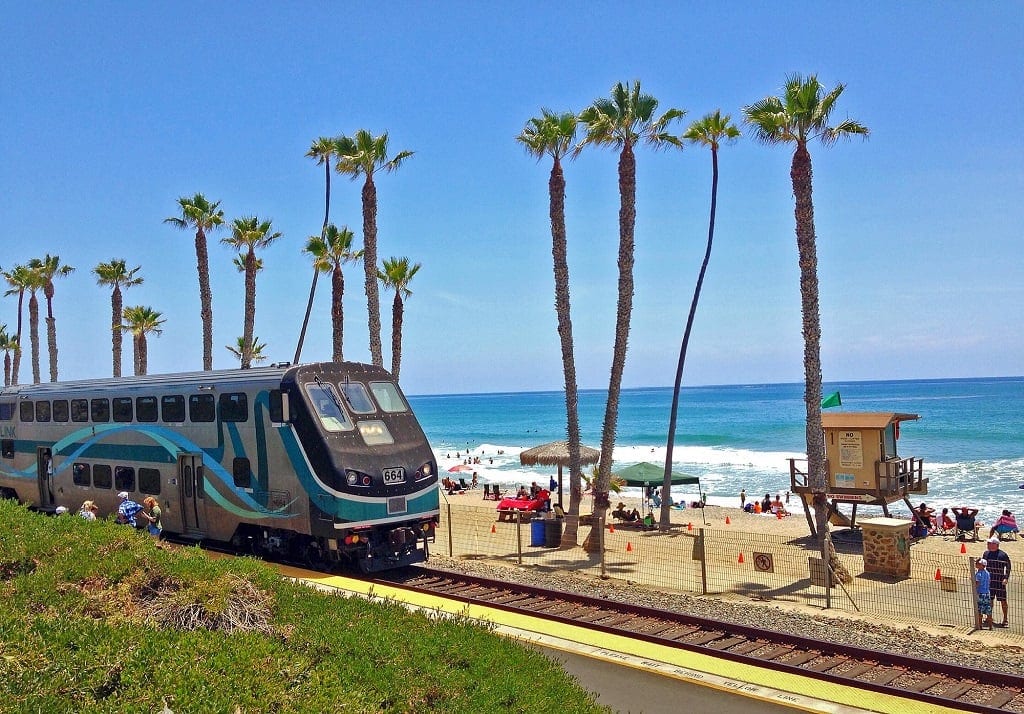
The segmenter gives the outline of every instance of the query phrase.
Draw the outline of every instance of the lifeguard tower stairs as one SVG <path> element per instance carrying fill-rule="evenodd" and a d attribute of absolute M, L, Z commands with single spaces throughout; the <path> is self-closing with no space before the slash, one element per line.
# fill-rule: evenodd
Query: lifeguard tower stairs
<path fill-rule="evenodd" d="M 827 497 L 830 523 L 855 528 L 858 505 L 880 506 L 885 516 L 890 517 L 888 505 L 901 499 L 913 510 L 909 496 L 927 494 L 929 480 L 923 476 L 923 461 L 915 457 L 899 456 L 897 448 L 901 422 L 920 419 L 916 414 L 881 412 L 839 412 L 821 414 L 826 450 Z M 812 490 L 808 482 L 806 460 L 790 459 L 791 490 L 801 498 L 811 534 L 817 536 L 812 510 Z M 849 516 L 841 512 L 842 505 L 851 505 Z"/>

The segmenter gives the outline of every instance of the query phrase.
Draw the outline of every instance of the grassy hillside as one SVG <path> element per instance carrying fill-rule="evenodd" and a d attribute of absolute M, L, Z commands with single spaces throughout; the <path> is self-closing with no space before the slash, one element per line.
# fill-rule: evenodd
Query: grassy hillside
<path fill-rule="evenodd" d="M 435 620 L 409 612 L 397 604 L 379 604 L 318 592 L 282 580 L 260 562 L 249 559 L 210 560 L 198 549 L 159 545 L 144 533 L 108 522 L 87 522 L 73 515 L 46 518 L 10 502 L 0 500 L 0 711 L 160 712 L 165 705 L 177 714 L 196 712 L 590 712 L 602 710 L 562 670 L 537 653 L 493 635 L 478 625 L 457 619 Z"/>

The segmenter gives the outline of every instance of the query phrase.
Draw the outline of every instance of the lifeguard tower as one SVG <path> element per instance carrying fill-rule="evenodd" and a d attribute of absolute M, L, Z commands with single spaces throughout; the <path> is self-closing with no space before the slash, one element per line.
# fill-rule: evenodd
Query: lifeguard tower
<path fill-rule="evenodd" d="M 920 458 L 899 456 L 897 449 L 901 422 L 920 419 L 917 414 L 882 412 L 840 412 L 821 414 L 826 450 L 827 497 L 829 504 L 829 518 L 833 524 L 855 528 L 858 505 L 881 506 L 885 516 L 890 517 L 888 505 L 901 499 L 913 510 L 909 496 L 927 494 L 928 479 L 923 477 L 923 462 Z M 811 534 L 817 536 L 815 525 L 811 513 L 812 490 L 809 485 L 807 473 L 799 470 L 796 459 L 790 459 L 791 490 L 802 499 Z M 852 505 L 849 517 L 840 512 L 841 503 Z"/>

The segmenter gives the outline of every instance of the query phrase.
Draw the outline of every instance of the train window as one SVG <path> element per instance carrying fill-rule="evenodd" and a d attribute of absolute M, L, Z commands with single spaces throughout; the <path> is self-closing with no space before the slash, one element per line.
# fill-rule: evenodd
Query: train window
<path fill-rule="evenodd" d="M 135 471 L 134 467 L 118 466 L 114 470 L 114 485 L 116 490 L 121 491 L 135 491 Z"/>
<path fill-rule="evenodd" d="M 274 423 L 285 423 L 283 391 L 279 389 L 272 389 L 269 393 L 269 403 L 268 408 L 270 421 Z"/>
<path fill-rule="evenodd" d="M 161 490 L 160 471 L 156 469 L 140 467 L 138 470 L 138 483 L 140 492 L 151 495 L 159 495 Z"/>
<path fill-rule="evenodd" d="M 71 414 L 71 420 L 74 422 L 87 422 L 89 419 L 89 413 L 88 400 L 84 399 L 72 399 L 70 404 Z"/>
<path fill-rule="evenodd" d="M 35 404 L 35 414 L 37 422 L 49 422 L 51 417 L 50 402 L 48 401 L 37 401 Z"/>
<path fill-rule="evenodd" d="M 376 412 L 375 407 L 362 383 L 354 382 L 347 382 L 340 385 L 349 407 L 356 413 L 363 414 Z"/>
<path fill-rule="evenodd" d="M 0 402 L 0 420 L 5 421 L 12 421 L 15 411 L 13 402 Z"/>
<path fill-rule="evenodd" d="M 136 417 L 139 422 L 157 422 L 158 416 L 157 401 L 155 397 L 138 397 L 135 401 Z"/>
<path fill-rule="evenodd" d="M 215 421 L 216 415 L 216 406 L 214 396 L 210 394 L 189 395 L 189 417 L 192 422 L 211 422 Z"/>
<path fill-rule="evenodd" d="M 394 440 L 383 421 L 375 420 L 367 420 L 358 422 L 359 431 L 365 443 L 369 446 L 387 444 L 393 444 Z"/>
<path fill-rule="evenodd" d="M 238 488 L 251 488 L 251 469 L 249 459 L 244 457 L 234 457 L 232 464 L 232 470 L 234 482 L 234 486 Z"/>
<path fill-rule="evenodd" d="M 90 465 L 86 463 L 79 463 L 77 462 L 73 464 L 72 472 L 74 485 L 86 487 L 90 487 Z"/>
<path fill-rule="evenodd" d="M 33 401 L 22 401 L 20 404 L 20 422 L 33 422 L 35 414 Z"/>
<path fill-rule="evenodd" d="M 182 465 L 182 481 L 184 489 L 184 494 L 186 498 L 192 498 L 193 492 L 193 488 L 192 467 L 189 465 Z"/>
<path fill-rule="evenodd" d="M 67 422 L 69 419 L 69 405 L 67 400 L 54 400 L 52 404 L 52 417 L 54 422 Z"/>
<path fill-rule="evenodd" d="M 0 443 L 0 451 L 3 458 L 14 458 L 15 454 L 14 443 L 14 439 L 3 439 Z"/>
<path fill-rule="evenodd" d="M 93 488 L 111 489 L 112 484 L 112 470 L 110 466 L 105 464 L 97 464 L 93 466 Z"/>
<path fill-rule="evenodd" d="M 110 422 L 110 404 L 107 398 L 91 399 L 91 418 L 93 422 Z"/>
<path fill-rule="evenodd" d="M 129 397 L 115 397 L 112 402 L 112 409 L 113 421 L 124 423 L 133 421 L 133 400 Z"/>
<path fill-rule="evenodd" d="M 161 397 L 161 407 L 162 421 L 166 423 L 180 423 L 185 421 L 185 401 L 183 395 L 165 395 Z"/>
<path fill-rule="evenodd" d="M 221 420 L 224 422 L 245 422 L 248 418 L 247 395 L 244 393 L 227 393 L 219 395 L 219 407 Z"/>
<path fill-rule="evenodd" d="M 308 396 L 324 429 L 329 432 L 348 431 L 353 430 L 353 425 L 341 405 L 333 386 L 322 382 L 305 384 L 305 389 Z"/>
<path fill-rule="evenodd" d="M 196 489 L 195 487 L 196 496 L 200 499 L 204 499 L 204 468 L 201 464 L 196 466 L 195 475 L 196 473 Z"/>
<path fill-rule="evenodd" d="M 371 382 L 370 389 L 381 410 L 387 413 L 396 413 L 408 411 L 408 406 L 394 384 L 387 382 Z"/>

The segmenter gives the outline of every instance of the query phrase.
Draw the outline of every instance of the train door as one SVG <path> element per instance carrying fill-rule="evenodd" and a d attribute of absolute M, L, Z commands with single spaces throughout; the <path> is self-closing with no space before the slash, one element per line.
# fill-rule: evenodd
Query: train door
<path fill-rule="evenodd" d="M 203 456 L 202 453 L 187 453 L 178 455 L 178 472 L 182 502 L 181 507 L 184 534 L 206 534 L 206 524 Z"/>
<path fill-rule="evenodd" d="M 46 509 L 53 508 L 54 502 L 52 488 L 53 466 L 51 449 L 46 447 L 37 447 L 37 477 L 40 497 L 39 502 L 41 508 Z"/>

